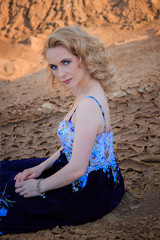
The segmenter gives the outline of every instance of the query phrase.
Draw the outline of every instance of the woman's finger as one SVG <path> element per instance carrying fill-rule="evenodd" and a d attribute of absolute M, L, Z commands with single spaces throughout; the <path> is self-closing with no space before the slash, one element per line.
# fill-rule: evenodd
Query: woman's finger
<path fill-rule="evenodd" d="M 18 193 L 20 193 L 24 191 L 24 189 L 22 188 L 16 188 L 15 192 Z"/>
<path fill-rule="evenodd" d="M 34 196 L 29 193 L 25 193 L 23 196 L 25 197 L 23 198 L 27 198 L 32 197 Z M 36 196 L 36 195 L 35 194 L 35 196 Z"/>
<path fill-rule="evenodd" d="M 27 192 L 23 191 L 18 193 L 20 194 L 18 195 L 23 196 L 27 194 L 25 193 Z"/>
<path fill-rule="evenodd" d="M 21 181 L 25 181 L 23 180 L 27 179 L 27 177 L 31 174 L 28 170 L 28 172 L 24 172 L 22 176 L 21 177 Z"/>
<path fill-rule="evenodd" d="M 14 178 L 14 180 L 17 180 L 18 179 L 20 174 L 22 173 L 20 171 Z"/>
<path fill-rule="evenodd" d="M 15 183 L 15 188 L 19 188 L 23 187 L 24 183 L 23 185 L 23 182 L 18 182 L 20 183 Z"/>
<path fill-rule="evenodd" d="M 19 173 L 16 179 L 16 182 L 21 182 L 25 180 L 27 175 L 30 174 L 26 172 L 22 172 L 20 173 Z"/>
<path fill-rule="evenodd" d="M 16 180 L 16 182 L 21 182 L 22 181 L 22 177 L 24 173 L 22 172 L 21 172 L 17 175 Z"/>
<path fill-rule="evenodd" d="M 31 175 L 27 176 L 27 179 L 31 179 L 35 178 L 35 174 L 36 175 L 34 171 Z"/>
<path fill-rule="evenodd" d="M 16 189 L 15 192 L 22 196 L 23 195 L 27 194 L 26 190 L 22 183 L 18 183 L 16 184 L 15 185 Z"/>

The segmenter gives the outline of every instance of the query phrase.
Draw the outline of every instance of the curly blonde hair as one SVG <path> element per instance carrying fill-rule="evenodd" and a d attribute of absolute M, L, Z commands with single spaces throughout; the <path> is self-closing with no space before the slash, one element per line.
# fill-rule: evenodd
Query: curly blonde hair
<path fill-rule="evenodd" d="M 67 26 L 55 30 L 47 39 L 44 48 L 43 53 L 45 57 L 47 49 L 56 47 L 57 46 L 64 46 L 69 52 L 75 56 L 79 57 L 81 63 L 83 61 L 86 69 L 90 75 L 92 79 L 96 79 L 100 81 L 102 85 L 103 84 L 113 76 L 113 71 L 111 66 L 110 65 L 110 58 L 107 52 L 106 46 L 98 39 L 94 36 L 92 36 L 79 26 Z M 52 73 L 52 80 L 54 80 L 54 77 Z"/>

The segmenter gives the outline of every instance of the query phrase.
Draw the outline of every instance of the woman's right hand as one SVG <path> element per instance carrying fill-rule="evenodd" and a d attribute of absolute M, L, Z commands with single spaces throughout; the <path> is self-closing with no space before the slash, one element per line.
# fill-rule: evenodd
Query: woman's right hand
<path fill-rule="evenodd" d="M 37 178 L 41 175 L 44 170 L 41 164 L 40 165 L 30 168 L 26 169 L 22 172 L 20 172 L 16 175 L 14 179 L 16 182 L 17 183 L 27 180 Z"/>

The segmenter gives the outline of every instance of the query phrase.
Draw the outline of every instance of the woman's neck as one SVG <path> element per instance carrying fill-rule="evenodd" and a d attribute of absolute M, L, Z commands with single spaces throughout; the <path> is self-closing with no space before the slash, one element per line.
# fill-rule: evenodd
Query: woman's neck
<path fill-rule="evenodd" d="M 97 89 L 98 86 L 96 85 L 99 85 L 99 82 L 96 80 L 91 79 L 90 81 L 86 83 L 85 88 L 83 84 L 83 88 L 77 88 L 73 90 L 75 90 L 75 94 L 76 96 L 74 101 L 71 107 L 71 109 L 76 108 L 81 100 L 86 96 L 87 96 L 93 93 L 94 91 L 95 93 L 95 88 Z"/>
<path fill-rule="evenodd" d="M 74 90 L 76 97 L 80 96 L 84 96 L 87 95 L 88 92 L 94 87 L 97 82 L 98 81 L 89 78 L 88 79 L 84 79 L 86 80 L 84 81 L 75 87 Z"/>

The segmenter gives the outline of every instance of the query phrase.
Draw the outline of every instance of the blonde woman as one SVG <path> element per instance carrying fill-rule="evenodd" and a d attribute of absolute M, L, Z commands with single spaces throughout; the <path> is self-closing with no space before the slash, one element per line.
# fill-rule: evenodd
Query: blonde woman
<path fill-rule="evenodd" d="M 0 230 L 4 233 L 15 233 L 36 231 L 42 229 L 65 225 L 74 225 L 81 224 L 98 219 L 114 209 L 122 199 L 124 192 L 124 183 L 113 150 L 113 140 L 109 108 L 105 94 L 102 86 L 112 75 L 109 65 L 109 60 L 105 46 L 96 38 L 92 36 L 79 27 L 65 27 L 56 30 L 48 37 L 45 44 L 44 53 L 52 75 L 52 81 L 58 80 L 69 89 L 73 89 L 75 93 L 76 97 L 68 113 L 60 122 L 58 130 L 58 134 L 61 144 L 61 148 L 53 155 L 47 159 L 24 159 L 7 162 L 5 161 L 1 162 L 2 180 L 1 188 L 0 192 L 3 192 L 6 185 L 5 194 L 7 194 L 10 203 L 5 202 L 4 194 L 1 198 L 3 208 L 3 212 L 0 216 Z M 12 201 L 12 207 L 9 206 Z"/>

